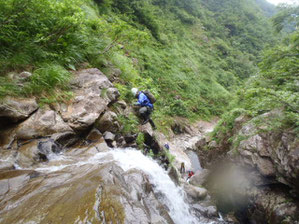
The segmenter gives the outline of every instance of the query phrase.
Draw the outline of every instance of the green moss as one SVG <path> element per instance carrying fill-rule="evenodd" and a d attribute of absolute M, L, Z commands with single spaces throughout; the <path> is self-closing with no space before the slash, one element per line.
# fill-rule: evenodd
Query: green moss
<path fill-rule="evenodd" d="M 99 208 L 98 207 L 100 213 L 102 212 L 105 214 L 102 218 L 105 223 L 120 224 L 124 224 L 125 217 L 125 213 L 124 209 L 122 205 L 116 198 L 116 196 L 121 194 L 121 190 L 117 189 L 113 186 L 112 188 L 108 190 L 104 190 L 101 195 L 100 203 Z"/>
<path fill-rule="evenodd" d="M 143 133 L 139 133 L 137 137 L 136 142 L 138 146 L 139 149 L 144 149 L 144 145 L 145 137 Z"/>

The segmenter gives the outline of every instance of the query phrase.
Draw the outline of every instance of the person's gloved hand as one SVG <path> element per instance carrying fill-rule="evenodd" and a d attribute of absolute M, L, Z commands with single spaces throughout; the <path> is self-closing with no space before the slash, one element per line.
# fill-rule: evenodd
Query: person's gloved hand
<path fill-rule="evenodd" d="M 132 105 L 135 106 L 140 106 L 138 102 L 136 102 Z"/>

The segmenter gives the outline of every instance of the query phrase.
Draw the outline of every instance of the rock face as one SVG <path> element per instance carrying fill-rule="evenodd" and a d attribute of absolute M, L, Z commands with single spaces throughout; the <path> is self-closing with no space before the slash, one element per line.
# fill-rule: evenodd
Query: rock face
<path fill-rule="evenodd" d="M 280 111 L 273 111 L 251 119 L 244 116 L 237 118 L 232 133 L 234 135 L 233 144 L 220 147 L 217 145 L 209 147 L 216 152 L 222 150 L 222 152 L 227 152 L 229 146 L 231 150 L 226 154 L 228 159 L 237 167 L 233 168 L 221 168 L 211 172 L 216 183 L 210 183 L 210 186 L 218 186 L 218 189 L 210 189 L 217 195 L 220 209 L 226 209 L 233 208 L 241 222 L 247 222 L 252 221 L 258 223 L 298 223 L 299 217 L 298 197 L 299 189 L 299 141 L 295 134 L 290 130 L 282 129 L 278 130 L 270 129 L 273 120 L 278 119 L 280 115 Z M 225 136 L 229 138 L 233 136 Z M 224 163 L 228 163 L 227 159 Z M 218 173 L 218 177 L 214 174 Z M 241 169 L 243 173 L 240 174 Z"/>
<path fill-rule="evenodd" d="M 116 88 L 114 88 L 112 84 L 104 74 L 97 69 L 86 69 L 75 73 L 75 78 L 71 81 L 72 89 L 74 92 L 74 97 L 69 103 L 57 105 L 56 109 L 61 115 L 64 121 L 66 121 L 69 125 L 69 126 L 75 130 L 80 131 L 84 130 L 92 125 L 106 109 L 108 104 L 118 98 L 119 94 Z"/>
<path fill-rule="evenodd" d="M 200 170 L 196 172 L 195 173 L 190 180 L 190 182 L 192 185 L 199 186 L 203 186 L 204 184 L 207 180 L 208 175 L 210 174 L 209 170 L 205 169 L 201 170 Z"/>
<path fill-rule="evenodd" d="M 193 186 L 193 185 L 186 184 L 185 183 L 184 188 L 187 194 L 192 200 L 196 201 L 203 200 L 207 195 L 207 190 L 203 188 Z"/>
<path fill-rule="evenodd" d="M 299 193 L 299 140 L 297 139 L 295 134 L 286 130 L 272 131 L 262 131 L 261 128 L 253 124 L 254 120 L 242 126 L 242 128 L 238 134 L 244 138 L 240 143 L 237 149 L 240 154 L 240 158 L 243 163 L 252 167 L 256 167 L 259 173 L 265 177 L 274 179 L 276 182 L 288 185 Z M 279 116 L 276 113 L 262 115 L 259 119 L 268 117 Z"/>
<path fill-rule="evenodd" d="M 38 106 L 35 100 L 36 99 L 28 99 L 14 98 L 6 97 L 0 104 L 0 121 L 2 120 L 7 122 L 7 120 L 13 122 L 17 122 L 21 120 L 23 120 L 29 117 L 32 113 L 38 109 Z M 0 127 L 1 129 L 1 124 Z"/>
<path fill-rule="evenodd" d="M 28 119 L 21 124 L 19 126 L 16 131 L 16 138 L 24 140 L 31 139 L 38 137 L 48 136 L 56 133 L 71 132 L 73 131 L 69 126 L 67 123 L 65 123 L 58 113 L 51 109 L 47 107 L 40 109 L 35 113 Z"/>

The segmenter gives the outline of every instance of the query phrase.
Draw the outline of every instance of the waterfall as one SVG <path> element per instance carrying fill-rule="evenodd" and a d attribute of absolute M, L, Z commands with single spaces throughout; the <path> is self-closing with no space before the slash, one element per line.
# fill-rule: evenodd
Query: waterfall
<path fill-rule="evenodd" d="M 163 197 L 162 201 L 169 209 L 169 213 L 174 222 L 178 224 L 182 223 L 187 224 L 200 223 L 189 211 L 189 206 L 184 200 L 184 191 L 180 187 L 176 186 L 170 178 L 165 170 L 161 167 L 152 159 L 143 155 L 140 151 L 130 149 L 126 150 L 118 149 L 110 152 L 114 158 L 125 171 L 134 168 L 139 169 L 148 174 L 150 179 L 150 183 L 154 184 L 156 193 L 162 193 L 164 197 Z"/>
<path fill-rule="evenodd" d="M 150 181 L 154 186 L 154 192 L 162 196 L 163 197 L 158 199 L 169 209 L 169 214 L 176 224 L 192 224 L 199 223 L 199 220 L 190 213 L 189 205 L 184 200 L 184 192 L 182 188 L 175 185 L 166 172 L 156 161 L 151 158 L 144 155 L 140 151 L 130 148 L 125 149 L 116 149 L 106 152 L 100 152 L 92 156 L 87 159 L 78 157 L 74 158 L 71 156 L 61 155 L 52 157 L 51 161 L 55 165 L 45 164 L 34 170 L 47 173 L 65 169 L 67 167 L 77 166 L 78 167 L 88 164 L 99 164 L 114 161 L 125 171 L 132 169 L 137 169 L 141 170 L 148 175 Z M 67 161 L 67 164 L 63 163 Z"/>

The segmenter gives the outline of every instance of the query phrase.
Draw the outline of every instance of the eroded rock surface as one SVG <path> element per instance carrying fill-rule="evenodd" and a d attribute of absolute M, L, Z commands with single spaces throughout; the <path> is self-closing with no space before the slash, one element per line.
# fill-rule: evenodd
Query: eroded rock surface
<path fill-rule="evenodd" d="M 69 126 L 75 130 L 81 131 L 91 126 L 98 119 L 102 112 L 106 110 L 107 106 L 110 102 L 114 101 L 118 98 L 119 94 L 117 90 L 103 73 L 97 69 L 93 68 L 94 69 L 87 69 L 75 72 L 75 76 L 71 83 L 72 89 L 74 93 L 74 96 L 72 100 L 66 104 L 60 104 L 56 106 L 56 110 L 60 113 L 64 121 L 66 121 L 69 125 Z"/>
<path fill-rule="evenodd" d="M 40 137 L 49 136 L 56 133 L 71 132 L 73 131 L 71 127 L 66 123 L 63 120 L 59 114 L 55 111 L 46 106 L 46 107 L 40 109 L 35 113 L 28 119 L 19 125 L 16 131 L 16 138 L 19 139 L 25 140 L 29 139 L 33 139 L 37 137 Z"/>
<path fill-rule="evenodd" d="M 257 169 L 264 177 L 273 178 L 279 183 L 285 184 L 299 191 L 299 141 L 295 134 L 287 130 L 267 131 L 263 131 L 260 126 L 254 125 L 254 120 L 244 125 L 238 134 L 245 140 L 242 140 L 237 148 L 243 163 L 252 167 L 256 167 Z M 258 119 L 262 118 L 266 119 L 270 116 L 272 118 L 280 115 L 276 113 L 264 114 Z"/>

